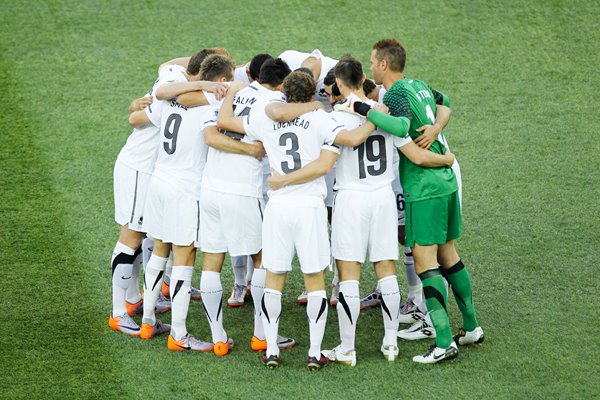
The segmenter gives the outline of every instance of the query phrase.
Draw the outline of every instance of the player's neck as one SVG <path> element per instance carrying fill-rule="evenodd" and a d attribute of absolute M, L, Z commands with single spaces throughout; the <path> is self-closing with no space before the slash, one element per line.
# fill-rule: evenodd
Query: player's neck
<path fill-rule="evenodd" d="M 350 90 L 346 93 L 344 95 L 346 98 L 352 94 L 356 95 L 358 97 L 362 100 L 368 100 L 368 98 L 365 94 L 363 89 L 362 91 L 362 88 L 357 88 L 359 89 L 354 89 Z"/>
<path fill-rule="evenodd" d="M 403 72 L 390 72 L 383 80 L 383 85 L 387 91 L 388 90 L 391 89 L 390 88 L 396 81 L 405 79 L 404 78 L 404 76 Z"/>

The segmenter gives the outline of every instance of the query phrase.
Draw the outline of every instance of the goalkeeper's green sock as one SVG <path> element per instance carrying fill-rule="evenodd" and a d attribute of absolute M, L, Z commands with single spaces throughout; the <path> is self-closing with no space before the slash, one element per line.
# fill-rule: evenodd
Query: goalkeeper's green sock
<path fill-rule="evenodd" d="M 463 317 L 463 329 L 466 331 L 471 331 L 478 327 L 479 325 L 476 319 L 476 314 L 473 302 L 472 293 L 472 288 L 469 274 L 462 261 L 460 261 L 448 269 L 442 271 L 442 273 L 450 284 L 456 301 Z"/>
<path fill-rule="evenodd" d="M 418 275 L 423 285 L 423 290 L 428 311 L 433 325 L 436 331 L 436 346 L 441 348 L 446 349 L 450 346 L 453 340 L 451 332 L 447 310 L 446 291 L 444 280 L 438 268 L 434 268 L 424 272 Z"/>

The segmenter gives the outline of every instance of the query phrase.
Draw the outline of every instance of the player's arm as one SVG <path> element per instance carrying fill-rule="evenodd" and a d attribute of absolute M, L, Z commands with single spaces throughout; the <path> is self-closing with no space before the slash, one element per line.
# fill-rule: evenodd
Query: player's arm
<path fill-rule="evenodd" d="M 338 133 L 333 143 L 350 147 L 354 147 L 359 145 L 365 141 L 377 127 L 372 123 L 367 121 L 363 125 L 351 130 L 343 130 Z"/>
<path fill-rule="evenodd" d="M 153 98 L 151 95 L 147 95 L 141 98 L 135 99 L 129 104 L 128 111 L 130 113 L 137 111 L 143 110 L 143 109 L 151 104 L 153 100 Z"/>
<path fill-rule="evenodd" d="M 233 100 L 236 93 L 243 88 L 247 86 L 247 84 L 240 82 L 232 82 L 222 103 L 221 108 L 218 114 L 217 125 L 218 128 L 242 134 L 245 134 L 243 123 L 244 117 L 236 117 L 233 113 Z"/>
<path fill-rule="evenodd" d="M 217 98 L 224 96 L 227 91 L 228 87 L 226 84 L 218 82 L 206 81 L 193 81 L 191 82 L 173 82 L 160 85 L 156 90 L 155 95 L 157 99 L 162 100 L 172 99 L 184 93 L 196 91 L 202 91 L 213 92 Z M 207 102 L 203 104 L 198 105 L 205 105 L 209 103 Z"/>
<path fill-rule="evenodd" d="M 150 122 L 149 118 L 144 109 L 136 111 L 130 113 L 129 116 L 128 121 L 130 125 L 134 128 L 144 125 Z"/>
<path fill-rule="evenodd" d="M 411 140 L 407 140 L 403 145 L 397 147 L 412 163 L 422 167 L 451 167 L 456 157 L 449 150 L 443 155 L 438 154 L 420 147 Z"/>
<path fill-rule="evenodd" d="M 305 183 L 311 181 L 327 174 L 330 172 L 338 157 L 338 153 L 327 149 L 322 149 L 318 158 L 299 169 L 284 175 L 279 174 L 276 170 L 272 170 L 272 175 L 267 180 L 270 188 L 276 190 L 286 186 Z"/>
<path fill-rule="evenodd" d="M 161 69 L 166 66 L 169 65 L 176 64 L 174 65 L 179 65 L 183 67 L 187 68 L 188 65 L 191 58 L 192 57 L 189 56 L 185 57 L 181 57 L 173 59 L 161 64 L 158 69 L 158 74 L 160 74 Z"/>
<path fill-rule="evenodd" d="M 306 103 L 286 103 L 274 102 L 266 106 L 265 111 L 268 117 L 275 121 L 281 122 L 285 122 L 293 120 L 303 114 L 318 109 L 324 109 L 323 105 L 319 100 Z"/>
<path fill-rule="evenodd" d="M 424 125 L 415 130 L 422 133 L 414 141 L 417 145 L 427 150 L 433 143 L 448 123 L 451 115 L 451 109 L 445 105 L 436 104 L 436 110 L 435 123 Z"/>
<path fill-rule="evenodd" d="M 216 126 L 209 126 L 204 129 L 204 139 L 207 145 L 214 148 L 225 152 L 250 156 L 255 158 L 260 161 L 261 161 L 265 154 L 264 148 L 261 142 L 256 142 L 251 144 L 242 142 L 240 140 L 236 140 L 220 132 Z"/>

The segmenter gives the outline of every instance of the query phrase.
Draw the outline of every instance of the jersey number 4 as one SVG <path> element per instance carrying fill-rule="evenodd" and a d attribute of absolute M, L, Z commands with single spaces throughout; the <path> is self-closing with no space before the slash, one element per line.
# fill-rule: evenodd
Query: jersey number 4
<path fill-rule="evenodd" d="M 385 138 L 380 135 L 373 135 L 368 137 L 368 139 L 360 145 L 353 148 L 354 151 L 358 151 L 358 160 L 359 178 L 364 179 L 368 176 L 378 176 L 384 173 L 387 168 L 387 158 L 385 150 Z M 377 164 L 365 166 L 365 153 L 367 161 Z M 378 146 L 374 146 L 376 142 Z M 374 151 L 376 147 L 378 151 Z"/>
<path fill-rule="evenodd" d="M 164 136 L 168 141 L 163 141 L 163 147 L 166 153 L 170 155 L 174 154 L 176 150 L 177 138 L 182 119 L 181 115 L 177 114 L 171 114 L 167 119 L 165 126 L 164 132 Z"/>

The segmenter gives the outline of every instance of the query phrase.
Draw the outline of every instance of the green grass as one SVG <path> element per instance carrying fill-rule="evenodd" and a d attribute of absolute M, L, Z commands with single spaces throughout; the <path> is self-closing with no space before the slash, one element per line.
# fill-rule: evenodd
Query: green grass
<path fill-rule="evenodd" d="M 335 1 L 201 2 L 78 2 L 74 1 L 4 2 L 0 7 L 0 101 L 1 143 L 0 263 L 5 290 L 1 305 L 6 315 L 0 326 L 0 398 L 259 398 L 386 398 L 412 396 L 467 398 L 575 398 L 599 396 L 599 281 L 596 277 L 600 223 L 597 129 L 600 125 L 596 104 L 600 7 L 597 1 L 531 1 L 527 2 L 407 1 Z M 452 97 L 453 113 L 447 134 L 462 167 L 464 187 L 464 236 L 457 245 L 472 274 L 478 315 L 488 337 L 483 347 L 465 349 L 454 363 L 429 367 L 414 365 L 409 357 L 424 350 L 428 343 L 401 343 L 401 358 L 391 365 L 379 358 L 381 315 L 377 309 L 362 313 L 357 335 L 358 365 L 353 370 L 335 365 L 315 375 L 303 370 L 308 340 L 305 310 L 294 304 L 302 279 L 296 270 L 288 280 L 281 331 L 298 339 L 300 347 L 284 353 L 284 367 L 268 372 L 246 346 L 252 330 L 252 307 L 225 310 L 225 327 L 239 345 L 230 356 L 219 360 L 209 354 L 170 354 L 162 338 L 148 343 L 110 331 L 106 324 L 110 306 L 110 253 L 119 232 L 112 215 L 112 166 L 130 131 L 126 122 L 126 105 L 149 90 L 160 62 L 207 47 L 223 46 L 241 63 L 266 50 L 275 55 L 287 49 L 309 51 L 316 47 L 334 58 L 350 52 L 367 65 L 371 46 L 378 39 L 391 36 L 401 39 L 408 47 L 407 75 L 423 79 Z M 199 303 L 193 303 L 188 317 L 190 331 L 208 338 L 209 329 Z M 337 344 L 336 311 L 330 310 L 324 346 Z M 375 281 L 370 267 L 365 269 L 362 291 L 369 290 Z M 451 302 L 451 321 L 456 329 L 461 324 L 456 306 Z M 226 289 L 233 282 L 228 266 L 223 278 Z"/>

